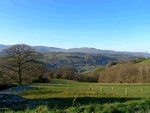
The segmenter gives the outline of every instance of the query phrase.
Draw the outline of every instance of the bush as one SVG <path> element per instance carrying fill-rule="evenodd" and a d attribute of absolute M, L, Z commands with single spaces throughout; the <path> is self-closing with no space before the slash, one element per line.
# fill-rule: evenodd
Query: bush
<path fill-rule="evenodd" d="M 75 79 L 75 72 L 73 71 L 65 71 L 62 76 L 61 78 L 66 79 L 72 80 Z"/>
<path fill-rule="evenodd" d="M 118 80 L 119 83 L 124 83 L 122 81 Z"/>
<path fill-rule="evenodd" d="M 32 83 L 49 83 L 50 81 L 50 79 L 46 77 L 41 76 L 43 75 L 38 75 L 38 77 L 32 80 Z"/>

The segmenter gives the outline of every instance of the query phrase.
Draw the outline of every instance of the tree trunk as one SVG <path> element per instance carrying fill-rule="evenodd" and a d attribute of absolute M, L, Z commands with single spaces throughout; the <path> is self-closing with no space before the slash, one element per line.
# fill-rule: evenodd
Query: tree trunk
<path fill-rule="evenodd" d="M 22 85 L 21 73 L 19 73 L 19 85 Z"/>
<path fill-rule="evenodd" d="M 19 78 L 19 85 L 23 85 L 21 84 L 22 82 L 21 74 L 22 76 L 21 72 L 20 63 L 19 64 L 19 72 L 18 70 Z"/>

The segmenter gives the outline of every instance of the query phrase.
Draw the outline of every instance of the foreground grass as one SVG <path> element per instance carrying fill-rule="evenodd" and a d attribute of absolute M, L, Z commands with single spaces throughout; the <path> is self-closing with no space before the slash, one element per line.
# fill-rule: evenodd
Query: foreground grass
<path fill-rule="evenodd" d="M 124 96 L 116 94 L 99 92 L 91 91 L 84 91 L 76 92 L 78 91 L 66 92 L 54 91 L 50 92 L 46 91 L 39 91 L 35 92 L 18 94 L 20 96 L 26 98 L 30 100 L 41 99 L 42 103 L 49 102 L 47 105 L 41 104 L 40 104 L 37 106 L 29 106 L 27 110 L 27 107 L 22 108 L 19 112 L 35 112 L 35 110 L 39 112 L 38 113 L 42 112 L 44 113 L 45 109 L 46 109 L 48 113 L 51 112 L 58 112 L 56 113 L 63 112 L 76 112 L 76 110 L 80 111 L 84 111 L 85 108 L 86 111 L 86 107 L 91 107 L 89 106 L 96 107 L 97 105 L 97 108 L 88 108 L 93 110 L 99 108 L 99 106 L 111 104 L 115 104 L 116 102 L 121 103 L 122 103 L 133 100 L 140 100 L 143 98 L 137 98 L 130 96 Z M 18 110 L 13 110 L 13 112 L 18 112 L 19 111 Z M 9 108 L 13 109 L 14 108 L 10 106 Z M 83 109 L 82 110 L 81 107 L 83 107 Z M 100 108 L 102 109 L 101 106 Z M 19 107 L 18 109 L 20 109 Z"/>
<path fill-rule="evenodd" d="M 78 102 L 76 102 L 73 104 L 69 106 L 67 106 L 69 103 L 68 104 L 65 97 L 64 99 L 60 101 L 60 99 L 58 102 L 58 99 L 54 101 L 56 103 L 53 107 L 52 104 L 54 103 L 52 103 L 45 105 L 40 105 L 35 108 L 34 108 L 31 106 L 28 107 L 23 110 L 16 111 L 14 110 L 9 110 L 5 112 L 14 113 L 47 113 L 93 113 L 91 112 L 96 113 L 135 113 L 137 111 L 141 111 L 137 113 L 146 113 L 146 111 L 150 109 L 150 99 L 134 100 L 128 101 L 121 103 L 116 101 L 115 103 L 111 103 L 111 101 L 108 102 L 104 104 L 96 103 L 88 103 L 86 100 L 86 104 L 82 104 Z M 63 106 L 64 104 L 66 105 L 65 107 Z"/>

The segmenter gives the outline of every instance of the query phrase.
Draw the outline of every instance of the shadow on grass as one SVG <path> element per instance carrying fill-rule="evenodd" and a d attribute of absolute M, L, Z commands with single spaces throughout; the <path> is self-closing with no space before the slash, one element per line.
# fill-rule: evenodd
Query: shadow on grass
<path fill-rule="evenodd" d="M 60 86 L 58 87 L 62 86 L 60 87 L 66 87 L 68 86 L 66 85 L 62 84 L 64 85 L 58 84 L 59 85 L 55 84 L 52 84 L 48 85 L 38 85 L 41 86 L 52 86 L 50 87 L 55 86 Z M 72 85 L 68 85 L 69 86 L 74 86 Z"/>
<path fill-rule="evenodd" d="M 93 97 L 87 96 L 89 97 L 78 97 L 75 101 L 76 104 L 73 106 L 79 106 L 86 105 L 94 103 L 99 104 L 112 103 L 118 102 L 122 103 L 125 102 L 132 100 L 140 100 L 144 98 L 125 97 Z M 66 109 L 72 106 L 73 102 L 73 100 L 76 98 L 70 97 L 67 98 L 67 97 L 62 98 L 64 97 L 59 98 L 57 97 L 54 98 L 50 97 L 52 98 L 40 99 L 40 100 L 42 103 L 43 104 L 39 104 L 34 107 L 33 108 L 33 105 L 31 109 L 29 105 L 30 110 L 34 109 L 39 106 L 42 105 L 44 105 L 44 102 L 50 102 L 46 104 L 48 109 L 48 110 L 61 109 Z M 18 109 L 14 109 L 12 108 L 13 111 L 25 111 L 27 108 L 27 106 L 21 109 L 17 108 Z M 38 100 L 39 99 L 29 99 L 27 100 L 34 101 Z M 57 105 L 57 109 L 56 107 Z"/>
<path fill-rule="evenodd" d="M 13 87 L 17 86 L 19 85 L 14 84 L 8 85 L 0 84 L 0 91 Z"/>

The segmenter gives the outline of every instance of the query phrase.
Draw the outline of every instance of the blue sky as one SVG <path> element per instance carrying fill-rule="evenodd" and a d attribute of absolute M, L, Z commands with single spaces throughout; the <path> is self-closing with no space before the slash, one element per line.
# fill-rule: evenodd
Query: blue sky
<path fill-rule="evenodd" d="M 150 0 L 2 0 L 0 4 L 0 44 L 10 45 L 11 44 L 18 44 L 22 43 L 34 46 L 39 45 L 53 47 L 65 48 L 66 49 L 70 48 L 87 47 L 91 47 L 99 49 L 120 51 L 145 52 L 150 50 Z"/>

